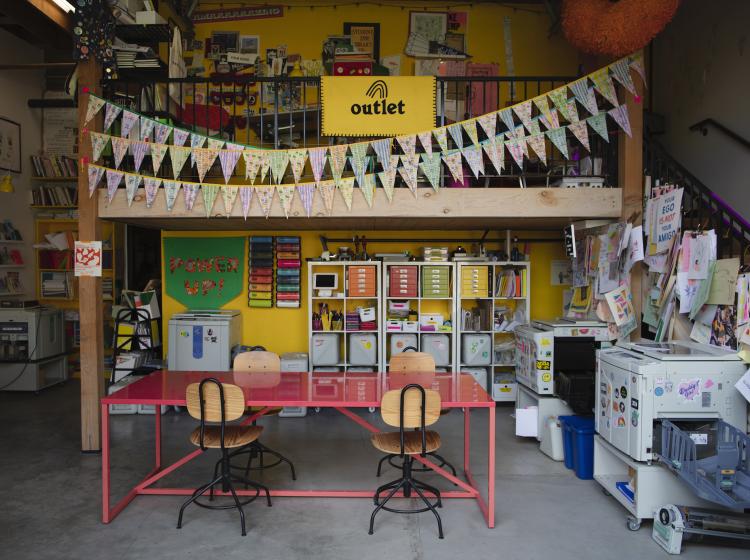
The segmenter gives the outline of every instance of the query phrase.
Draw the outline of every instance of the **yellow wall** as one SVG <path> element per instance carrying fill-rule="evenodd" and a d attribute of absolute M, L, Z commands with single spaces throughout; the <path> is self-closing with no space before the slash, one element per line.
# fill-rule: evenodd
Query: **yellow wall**
<path fill-rule="evenodd" d="M 249 308 L 247 304 L 247 290 L 226 305 L 225 309 L 237 309 L 242 311 L 243 323 L 242 343 L 248 345 L 261 345 L 272 351 L 279 353 L 297 351 L 308 352 L 308 324 L 306 263 L 303 262 L 302 295 L 302 307 L 298 309 L 276 308 L 267 309 Z M 550 260 L 565 258 L 561 241 L 556 243 L 535 243 L 530 245 L 531 269 L 531 317 L 551 319 L 560 316 L 562 309 L 562 287 L 550 285 Z M 321 249 L 318 235 L 340 238 L 351 238 L 355 232 L 340 231 L 336 232 L 306 232 L 280 231 L 276 232 L 220 231 L 194 232 L 163 231 L 162 237 L 216 237 L 262 235 L 301 235 L 303 259 L 319 256 Z M 357 234 L 372 238 L 444 238 L 479 238 L 478 232 L 430 232 L 358 231 Z M 414 254 L 419 254 L 423 243 L 406 242 L 402 243 L 368 243 L 368 253 L 410 250 Z M 163 299 L 163 323 L 165 331 L 171 315 L 186 310 L 183 306 L 165 293 Z M 247 262 L 245 254 L 243 286 L 247 287 Z M 348 245 L 353 248 L 353 244 L 331 243 L 328 248 L 336 252 L 338 245 Z M 540 237 L 532 232 L 521 232 L 518 237 Z M 454 249 L 458 244 L 439 243 Z M 490 237 L 495 238 L 505 235 L 492 232 Z M 496 244 L 487 246 L 490 250 L 498 248 Z M 462 243 L 467 250 L 471 250 L 470 244 Z M 167 337 L 164 336 L 166 354 Z"/>

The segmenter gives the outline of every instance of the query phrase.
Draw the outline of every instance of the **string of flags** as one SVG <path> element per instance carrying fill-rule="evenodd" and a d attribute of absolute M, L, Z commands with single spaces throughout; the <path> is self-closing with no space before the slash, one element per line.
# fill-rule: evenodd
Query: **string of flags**
<path fill-rule="evenodd" d="M 238 188 L 245 218 L 253 198 L 257 198 L 265 215 L 269 215 L 276 193 L 288 217 L 294 193 L 298 194 L 309 217 L 315 192 L 320 193 L 329 214 L 332 210 L 335 191 L 339 191 L 350 210 L 355 184 L 371 207 L 379 184 L 387 198 L 391 202 L 397 174 L 416 197 L 420 169 L 435 191 L 439 191 L 443 163 L 455 181 L 464 182 L 464 164 L 475 178 L 493 172 L 502 173 L 508 164 L 506 153 L 521 168 L 524 159 L 534 156 L 547 165 L 547 139 L 565 159 L 569 158 L 568 132 L 585 150 L 590 150 L 589 128 L 608 142 L 607 115 L 627 134 L 631 134 L 627 106 L 618 102 L 614 80 L 635 95 L 631 68 L 645 81 L 641 53 L 619 60 L 571 83 L 513 106 L 428 131 L 357 143 L 284 150 L 262 149 L 190 132 L 155 120 L 90 94 L 85 121 L 89 122 L 104 108 L 104 132 L 89 131 L 93 162 L 100 160 L 105 149 L 110 145 L 114 169 L 90 163 L 88 168 L 89 192 L 92 196 L 102 179 L 106 178 L 107 198 L 111 202 L 123 180 L 129 206 L 141 182 L 146 192 L 146 206 L 151 207 L 161 187 L 170 212 L 181 188 L 187 209 L 191 210 L 199 192 L 209 215 L 220 192 L 228 214 L 235 201 Z M 223 184 L 205 180 L 218 160 Z M 241 160 L 246 184 L 230 184 L 238 169 Z M 134 172 L 119 170 L 127 154 L 132 156 Z M 614 108 L 600 108 L 594 91 Z M 119 135 L 109 132 L 119 117 Z M 150 160 L 151 176 L 143 165 L 147 155 Z M 283 182 L 290 170 L 294 183 Z M 398 147 L 403 154 L 393 154 L 394 147 Z M 167 173 L 170 167 L 171 177 L 157 177 Z M 354 175 L 345 176 L 348 167 Z M 311 175 L 305 173 L 308 163 Z"/>

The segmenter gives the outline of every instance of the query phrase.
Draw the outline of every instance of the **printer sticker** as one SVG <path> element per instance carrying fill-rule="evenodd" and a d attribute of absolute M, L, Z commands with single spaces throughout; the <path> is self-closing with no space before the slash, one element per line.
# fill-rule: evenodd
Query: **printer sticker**
<path fill-rule="evenodd" d="M 662 386 L 658 386 L 654 388 L 654 393 L 656 397 L 660 397 L 664 395 L 664 389 Z"/>
<path fill-rule="evenodd" d="M 639 418 L 639 414 L 637 410 L 632 410 L 631 415 L 631 423 L 633 427 L 637 427 L 638 426 Z"/>
<path fill-rule="evenodd" d="M 689 436 L 692 441 L 697 445 L 708 445 L 708 433 L 690 433 Z"/>
<path fill-rule="evenodd" d="M 193 349 L 192 354 L 194 359 L 201 359 L 203 356 L 203 326 L 197 325 L 199 326 L 193 326 Z"/>
<path fill-rule="evenodd" d="M 627 424 L 624 416 L 619 416 L 617 419 L 616 423 L 616 427 L 619 428 L 623 428 L 627 426 Z"/>
<path fill-rule="evenodd" d="M 696 400 L 700 396 L 702 380 L 701 378 L 692 379 L 683 381 L 678 384 L 678 393 L 683 401 L 692 402 Z"/>
<path fill-rule="evenodd" d="M 631 398 L 631 408 L 635 410 L 638 410 L 639 408 L 639 400 L 634 398 Z"/>
<path fill-rule="evenodd" d="M 705 381 L 704 385 L 704 389 L 708 390 L 709 389 L 714 386 L 714 383 L 712 379 L 709 379 Z"/>

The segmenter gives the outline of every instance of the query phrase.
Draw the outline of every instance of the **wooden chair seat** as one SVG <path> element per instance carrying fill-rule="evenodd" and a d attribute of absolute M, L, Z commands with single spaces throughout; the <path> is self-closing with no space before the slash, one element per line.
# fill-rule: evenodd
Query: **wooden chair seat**
<path fill-rule="evenodd" d="M 262 431 L 262 426 L 226 425 L 224 433 L 224 445 L 227 449 L 240 447 L 251 443 L 257 439 Z M 221 430 L 220 426 L 206 426 L 204 433 L 204 446 L 208 448 L 221 448 Z M 200 426 L 190 434 L 190 441 L 196 446 L 200 446 Z"/>
<path fill-rule="evenodd" d="M 382 452 L 390 454 L 400 454 L 400 436 L 399 432 L 383 432 L 371 435 L 371 442 L 374 447 Z M 421 432 L 415 431 L 404 433 L 404 453 L 409 455 L 422 453 L 422 439 Z M 429 453 L 439 449 L 441 442 L 440 436 L 437 432 L 431 431 L 426 431 L 426 452 Z"/>

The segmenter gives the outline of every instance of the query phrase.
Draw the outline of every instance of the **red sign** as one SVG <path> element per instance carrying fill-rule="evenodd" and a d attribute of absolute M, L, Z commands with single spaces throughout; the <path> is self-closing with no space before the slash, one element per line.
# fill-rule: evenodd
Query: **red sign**
<path fill-rule="evenodd" d="M 193 14 L 192 18 L 193 24 L 199 24 L 250 19 L 262 19 L 283 17 L 283 5 L 269 5 L 259 7 L 227 8 L 197 11 Z"/>

